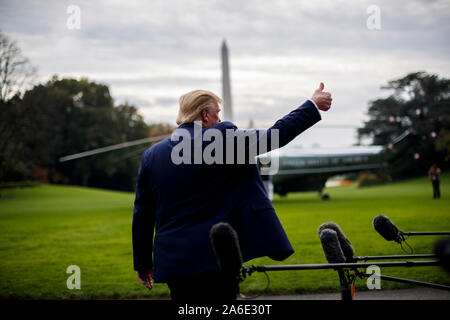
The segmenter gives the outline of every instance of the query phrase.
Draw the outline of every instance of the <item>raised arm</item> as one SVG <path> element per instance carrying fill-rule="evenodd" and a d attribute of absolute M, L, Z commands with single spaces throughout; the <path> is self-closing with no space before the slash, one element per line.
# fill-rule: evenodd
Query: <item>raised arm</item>
<path fill-rule="evenodd" d="M 297 108 L 282 118 L 275 122 L 275 124 L 266 130 L 241 130 L 229 122 L 221 124 L 226 126 L 227 136 L 226 140 L 229 144 L 230 138 L 235 138 L 233 142 L 235 153 L 240 150 L 245 150 L 245 161 L 252 160 L 254 156 L 265 153 L 272 150 L 283 147 L 301 133 L 322 119 L 319 110 L 326 111 L 330 109 L 332 100 L 330 93 L 323 91 L 324 87 L 322 82 L 319 87 L 314 93 L 311 99 L 307 101 Z M 228 162 L 231 156 L 229 151 L 226 150 Z"/>
<path fill-rule="evenodd" d="M 323 91 L 324 85 L 321 81 L 319 88 L 314 93 L 311 99 L 307 101 L 299 107 L 288 114 L 276 122 L 273 126 L 268 129 L 268 135 L 271 130 L 277 129 L 279 132 L 279 147 L 282 147 L 291 141 L 301 133 L 309 128 L 316 123 L 321 120 L 321 116 L 318 110 L 326 111 L 330 109 L 332 100 L 330 93 Z"/>

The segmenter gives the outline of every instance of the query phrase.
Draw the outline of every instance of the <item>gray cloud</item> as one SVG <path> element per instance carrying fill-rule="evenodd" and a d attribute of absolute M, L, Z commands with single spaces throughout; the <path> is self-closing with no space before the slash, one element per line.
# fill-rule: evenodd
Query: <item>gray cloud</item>
<path fill-rule="evenodd" d="M 270 125 L 278 118 L 309 97 L 321 80 L 334 95 L 333 110 L 323 115 L 323 125 L 344 123 L 358 125 L 364 120 L 368 101 L 389 94 L 379 89 L 387 81 L 417 70 L 424 70 L 448 77 L 450 73 L 450 64 L 448 60 L 450 24 L 450 1 L 377 1 L 381 11 L 381 30 L 371 31 L 366 28 L 367 8 L 374 1 L 300 1 L 284 0 L 265 2 L 255 0 L 243 1 L 162 1 L 110 1 L 76 1 L 81 9 L 81 30 L 66 29 L 66 7 L 74 1 L 12 1 L 0 0 L 0 29 L 18 41 L 24 53 L 39 69 L 41 79 L 46 80 L 54 74 L 79 78 L 83 76 L 110 85 L 115 101 L 135 103 L 148 120 L 174 122 L 178 97 L 189 90 L 203 88 L 221 94 L 220 73 L 220 43 L 225 36 L 229 45 L 233 98 L 237 125 L 247 126 L 251 118 L 257 126 Z M 324 145 L 336 143 L 326 137 L 342 134 L 339 143 L 349 145 L 355 141 L 354 131 L 318 129 L 311 134 L 307 133 L 301 137 L 306 145 L 317 143 Z"/>

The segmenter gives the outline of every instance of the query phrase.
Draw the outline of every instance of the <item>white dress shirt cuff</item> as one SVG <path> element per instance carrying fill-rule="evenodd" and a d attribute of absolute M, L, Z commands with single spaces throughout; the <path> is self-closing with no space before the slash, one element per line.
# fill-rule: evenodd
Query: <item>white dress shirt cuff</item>
<path fill-rule="evenodd" d="M 311 101 L 318 110 L 319 112 L 320 110 L 316 104 L 312 99 L 307 99 L 310 101 Z"/>

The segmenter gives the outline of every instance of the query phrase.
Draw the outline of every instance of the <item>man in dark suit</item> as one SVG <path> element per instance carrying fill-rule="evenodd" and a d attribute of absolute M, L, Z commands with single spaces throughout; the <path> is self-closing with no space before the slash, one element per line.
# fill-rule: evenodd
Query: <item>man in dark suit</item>
<path fill-rule="evenodd" d="M 134 265 L 139 281 L 148 288 L 152 289 L 152 281 L 167 283 L 170 289 L 172 299 L 201 301 L 236 300 L 238 287 L 236 279 L 230 279 L 220 271 L 209 237 L 210 228 L 218 222 L 228 222 L 237 232 L 244 262 L 258 257 L 267 256 L 275 260 L 284 260 L 294 252 L 264 188 L 259 171 L 251 156 L 243 163 L 237 160 L 237 152 L 244 151 L 247 156 L 254 153 L 259 154 L 285 145 L 321 119 L 319 110 L 326 111 L 331 107 L 331 95 L 323 91 L 324 87 L 322 82 L 312 98 L 279 120 L 267 130 L 240 130 L 231 122 L 221 122 L 219 116 L 221 100 L 211 92 L 200 90 L 189 92 L 180 98 L 180 108 L 177 120 L 179 127 L 171 136 L 144 151 L 138 175 L 132 230 Z M 197 158 L 205 155 L 207 149 L 221 137 L 225 137 L 225 143 L 217 144 L 210 156 L 214 156 L 214 161 Z M 244 147 L 237 142 L 242 132 L 255 134 L 257 143 L 245 140 Z M 262 137 L 268 142 L 268 148 L 249 150 L 263 142 Z M 227 150 L 231 140 L 232 148 Z"/>

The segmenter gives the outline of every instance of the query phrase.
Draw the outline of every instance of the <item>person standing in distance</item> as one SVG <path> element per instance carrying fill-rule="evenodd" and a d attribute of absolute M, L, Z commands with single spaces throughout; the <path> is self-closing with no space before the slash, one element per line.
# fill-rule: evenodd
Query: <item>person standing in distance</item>
<path fill-rule="evenodd" d="M 228 131 L 239 133 L 239 129 L 232 122 L 221 121 L 219 116 L 221 99 L 211 92 L 203 90 L 194 90 L 180 97 L 180 107 L 177 119 L 178 129 L 169 137 L 154 145 L 144 152 L 138 174 L 132 226 L 132 233 L 134 268 L 141 283 L 151 291 L 154 282 L 168 284 L 171 298 L 178 301 L 236 301 L 239 288 L 237 279 L 231 279 L 220 270 L 208 235 L 212 226 L 219 222 L 229 223 L 237 232 L 244 262 L 259 257 L 267 256 L 280 262 L 290 256 L 294 251 L 268 197 L 256 164 L 236 165 L 225 163 L 202 164 L 187 163 L 175 164 L 171 159 L 172 152 L 182 140 L 172 139 L 177 132 L 188 132 L 194 145 L 195 126 L 201 123 L 200 133 L 204 136 L 214 128 L 225 136 Z M 305 130 L 321 120 L 320 111 L 329 111 L 332 101 L 331 94 L 323 91 L 325 84 L 321 83 L 311 98 L 279 120 L 267 130 L 257 130 L 257 137 L 270 136 L 274 130 L 278 132 L 278 147 L 284 146 Z"/>
<path fill-rule="evenodd" d="M 440 175 L 441 171 L 439 167 L 438 167 L 436 163 L 434 163 L 430 168 L 428 172 L 428 174 L 429 178 L 432 183 L 433 189 L 433 199 L 440 199 Z"/>

